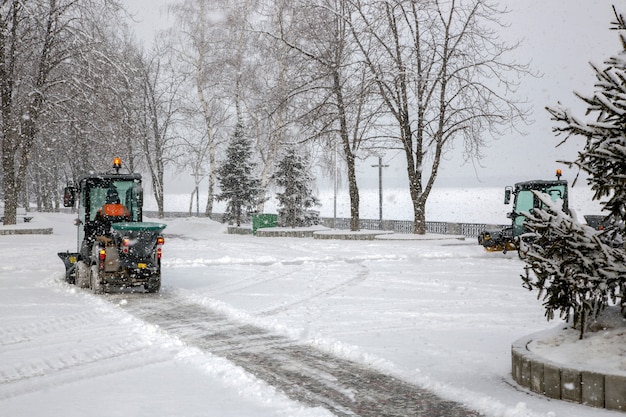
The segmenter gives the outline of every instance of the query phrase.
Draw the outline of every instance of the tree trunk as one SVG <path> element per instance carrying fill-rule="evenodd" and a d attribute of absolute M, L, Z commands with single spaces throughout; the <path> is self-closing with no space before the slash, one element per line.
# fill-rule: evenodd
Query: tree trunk
<path fill-rule="evenodd" d="M 18 194 L 15 185 L 15 170 L 12 158 L 6 157 L 3 152 L 4 190 L 4 216 L 3 225 L 16 225 L 16 219 Z"/>
<path fill-rule="evenodd" d="M 146 132 L 144 132 L 144 138 L 143 150 L 150 173 L 152 182 L 153 192 L 157 205 L 157 215 L 159 219 L 164 218 L 164 187 L 163 183 L 164 177 L 164 160 L 163 149 L 166 138 L 166 129 L 163 125 L 167 124 L 168 120 L 161 122 L 159 116 L 157 98 L 157 93 L 155 89 L 156 81 L 159 74 L 155 74 L 155 85 L 151 84 L 148 69 L 144 75 L 144 91 L 146 103 L 146 118 L 150 121 L 146 125 Z"/>
<path fill-rule="evenodd" d="M 190 197 L 189 212 L 189 216 L 193 215 L 192 214 L 193 208 L 193 203 L 194 197 L 198 188 L 196 186 L 192 191 Z"/>
<path fill-rule="evenodd" d="M 426 233 L 425 207 L 426 201 L 424 197 L 421 182 L 421 174 L 418 169 L 414 169 L 410 164 L 408 169 L 409 185 L 409 189 L 412 202 L 413 212 L 413 224 L 412 233 L 422 235 Z M 409 164 L 412 162 L 413 158 L 407 158 Z"/>
<path fill-rule="evenodd" d="M 422 235 L 426 233 L 425 205 L 425 200 L 421 198 L 417 198 L 419 199 L 413 201 L 414 218 L 413 223 L 413 233 L 416 234 Z"/>
<path fill-rule="evenodd" d="M 209 159 L 208 186 L 208 191 L 207 204 L 205 209 L 205 213 L 207 217 L 211 218 L 213 213 L 213 207 L 216 177 L 216 147 L 215 138 L 213 132 L 212 113 L 208 102 L 201 87 L 201 80 L 200 69 L 198 68 L 196 75 L 196 92 L 202 108 L 204 117 L 205 125 L 207 132 Z"/>
<path fill-rule="evenodd" d="M 285 107 L 286 98 L 280 98 L 284 101 L 275 110 L 275 117 L 273 121 L 273 128 L 270 128 L 267 135 L 268 141 L 265 157 L 262 157 L 263 165 L 261 175 L 261 187 L 266 191 L 271 181 L 271 175 L 274 168 L 276 158 L 283 140 L 283 128 L 286 110 Z M 287 82 L 286 75 L 286 66 L 284 60 L 278 61 L 279 69 L 278 79 L 281 91 L 286 90 L 285 86 Z M 265 199 L 259 205 L 260 212 L 264 212 L 264 207 Z"/>
<path fill-rule="evenodd" d="M 18 198 L 18 190 L 16 187 L 16 180 L 15 157 L 16 148 L 15 144 L 17 140 L 17 133 L 11 128 L 10 123 L 3 123 L 2 154 L 2 161 L 4 192 L 4 216 L 3 225 L 12 225 L 16 224 L 16 217 Z M 10 110 L 3 109 L 3 115 L 10 114 Z"/>
<path fill-rule="evenodd" d="M 340 134 L 347 166 L 350 202 L 350 210 L 351 214 L 350 227 L 351 232 L 360 230 L 359 207 L 359 192 L 356 178 L 355 157 L 351 148 L 347 124 L 345 107 L 342 90 L 340 76 L 338 71 L 333 71 L 333 87 L 337 101 L 337 105 L 340 128 Z"/>
<path fill-rule="evenodd" d="M 240 205 L 236 203 L 235 211 L 236 219 L 236 223 L 237 227 L 240 227 L 241 225 L 241 213 L 242 215 L 241 205 Z"/>
<path fill-rule="evenodd" d="M 164 218 L 164 197 L 163 178 L 164 176 L 163 171 L 163 167 L 159 163 L 159 167 L 156 180 L 153 180 L 153 184 L 155 197 L 157 203 L 158 213 L 158 218 L 160 219 Z"/>
<path fill-rule="evenodd" d="M 209 151 L 209 160 L 210 170 L 208 178 L 208 191 L 207 202 L 205 212 L 206 216 L 213 219 L 213 207 L 215 196 L 216 170 L 212 167 L 215 167 L 215 145 L 213 144 Z"/>

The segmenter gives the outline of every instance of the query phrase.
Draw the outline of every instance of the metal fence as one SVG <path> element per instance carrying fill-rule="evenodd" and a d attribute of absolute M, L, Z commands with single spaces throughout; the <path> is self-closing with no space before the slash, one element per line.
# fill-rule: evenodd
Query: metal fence
<path fill-rule="evenodd" d="M 500 228 L 505 226 L 499 225 L 490 225 L 483 223 L 464 223 L 442 222 L 426 221 L 426 231 L 429 233 L 443 234 L 462 235 L 468 237 L 476 237 L 487 228 Z M 376 219 L 360 219 L 359 225 L 360 229 L 377 230 L 388 230 L 397 233 L 403 233 L 408 234 L 413 233 L 413 222 L 406 220 L 383 220 L 382 223 Z M 350 218 L 322 218 L 321 222 L 324 226 L 337 229 L 350 229 Z"/>
<path fill-rule="evenodd" d="M 484 223 L 463 223 L 441 222 L 426 221 L 426 232 L 431 233 L 441 234 L 462 235 L 468 237 L 476 237 L 483 231 L 488 228 L 501 228 L 506 226 L 500 225 L 488 225 Z M 409 234 L 413 232 L 413 222 L 408 220 L 385 220 L 381 221 L 377 219 L 360 219 L 359 225 L 360 229 L 373 230 L 384 230 L 393 231 L 394 233 Z M 350 218 L 320 218 L 320 223 L 326 227 L 343 230 L 350 230 Z M 182 212 L 165 212 L 165 218 L 192 217 L 196 213 Z M 221 221 L 223 214 L 219 213 L 213 213 L 212 220 Z M 156 217 L 158 213 L 151 211 L 147 211 L 143 213 L 148 217 Z"/>

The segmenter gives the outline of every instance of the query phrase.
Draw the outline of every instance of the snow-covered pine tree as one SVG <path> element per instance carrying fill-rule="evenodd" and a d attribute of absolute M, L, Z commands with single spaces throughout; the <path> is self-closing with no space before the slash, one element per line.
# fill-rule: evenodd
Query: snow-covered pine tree
<path fill-rule="evenodd" d="M 277 185 L 284 190 L 276 193 L 279 205 L 278 212 L 278 221 L 279 225 L 293 227 L 310 225 L 318 220 L 317 216 L 311 214 L 310 209 L 320 205 L 318 198 L 313 195 L 312 187 L 313 179 L 310 173 L 308 161 L 297 152 L 293 147 L 289 147 L 283 157 L 278 164 L 278 168 L 274 176 Z"/>
<path fill-rule="evenodd" d="M 560 105 L 553 108 L 547 108 L 553 119 L 565 125 L 553 128 L 558 134 L 563 133 L 567 135 L 563 142 L 572 136 L 581 136 L 587 139 L 583 152 L 579 153 L 577 160 L 568 164 L 576 165 L 582 170 L 589 174 L 588 182 L 594 191 L 594 199 L 599 200 L 605 197 L 610 197 L 603 203 L 603 209 L 607 214 L 607 219 L 613 226 L 613 234 L 625 235 L 626 213 L 626 22 L 623 14 L 619 14 L 614 6 L 615 21 L 610 28 L 618 31 L 623 51 L 604 62 L 604 68 L 591 64 L 595 74 L 597 91 L 590 97 L 577 94 L 588 106 L 587 114 L 596 114 L 595 120 L 584 120 L 573 115 L 570 109 Z"/>
<path fill-rule="evenodd" d="M 249 140 L 245 137 L 243 124 L 238 123 L 226 152 L 226 158 L 216 172 L 221 191 L 215 198 L 219 201 L 227 201 L 227 206 L 224 215 L 224 220 L 232 224 L 234 219 L 237 226 L 241 225 L 244 210 L 253 211 L 262 198 L 261 181 L 254 177 L 255 164 L 251 161 L 252 153 L 252 148 Z"/>
<path fill-rule="evenodd" d="M 625 18 L 614 9 L 616 21 L 612 23 L 612 29 L 620 31 L 622 52 L 605 61 L 603 69 L 592 64 L 596 77 L 596 91 L 590 98 L 577 94 L 588 106 L 587 114 L 597 115 L 593 120 L 584 120 L 572 114 L 570 110 L 560 105 L 553 108 L 547 108 L 554 120 L 565 125 L 554 128 L 557 134 L 567 133 L 562 143 L 572 136 L 586 137 L 586 147 L 570 165 L 576 165 L 590 176 L 588 181 L 594 191 L 594 199 L 609 198 L 603 204 L 603 209 L 614 226 L 611 233 L 605 232 L 601 234 L 565 214 L 545 196 L 535 194 L 543 201 L 545 209 L 536 209 L 527 215 L 525 224 L 534 236 L 525 250 L 526 272 L 522 277 L 526 288 L 539 290 L 538 297 L 543 299 L 547 319 L 553 319 L 555 311 L 560 311 L 560 316 L 567 319 L 573 311 L 574 325 L 579 327 L 581 339 L 588 325 L 609 303 L 620 303 L 623 309 L 626 305 L 626 255 L 623 247 L 615 247 L 613 243 L 616 235 L 624 236 L 626 212 L 626 36 Z"/>
<path fill-rule="evenodd" d="M 605 244 L 595 229 L 581 224 L 569 215 L 562 212 L 560 205 L 553 202 L 549 195 L 535 192 L 537 198 L 541 199 L 544 209 L 536 210 L 526 215 L 525 223 L 533 236 L 524 245 L 525 261 L 527 265 L 523 276 L 524 288 L 538 290 L 538 298 L 542 298 L 547 320 L 552 320 L 558 311 L 561 318 L 568 320 L 573 312 L 573 326 L 580 329 L 580 338 L 583 338 L 588 323 L 592 320 L 607 306 L 621 301 L 624 294 L 624 277 L 626 277 L 626 254 L 622 249 L 614 248 Z"/>

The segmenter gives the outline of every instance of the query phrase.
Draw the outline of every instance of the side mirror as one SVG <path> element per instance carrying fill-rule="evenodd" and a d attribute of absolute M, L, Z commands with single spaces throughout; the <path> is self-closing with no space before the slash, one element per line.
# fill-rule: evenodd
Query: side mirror
<path fill-rule="evenodd" d="M 64 188 L 64 192 L 63 203 L 64 207 L 74 207 L 76 198 L 76 194 L 77 190 L 74 186 L 69 186 Z"/>
<path fill-rule="evenodd" d="M 512 191 L 512 187 L 506 187 L 505 190 L 504 204 L 509 204 L 510 202 Z"/>

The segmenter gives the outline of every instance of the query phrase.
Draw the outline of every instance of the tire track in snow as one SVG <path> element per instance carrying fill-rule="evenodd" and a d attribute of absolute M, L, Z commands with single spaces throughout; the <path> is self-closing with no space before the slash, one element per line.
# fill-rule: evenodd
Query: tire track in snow
<path fill-rule="evenodd" d="M 301 298 L 282 304 L 278 306 L 269 308 L 257 313 L 261 316 L 265 317 L 282 312 L 286 311 L 321 296 L 329 296 L 342 290 L 347 287 L 353 286 L 366 280 L 369 275 L 369 270 L 363 264 L 359 264 L 361 270 L 357 272 L 356 276 L 351 277 L 328 288 L 325 288 Z"/>
<path fill-rule="evenodd" d="M 259 258 L 254 258 L 228 259 L 227 261 L 222 259 L 205 259 L 185 260 L 177 259 L 164 262 L 164 267 L 171 269 L 199 266 L 210 268 L 227 268 L 234 265 L 239 266 L 245 266 L 249 265 L 254 267 L 265 266 L 273 267 L 277 265 L 289 267 L 290 266 L 298 266 L 306 264 L 322 264 L 335 263 L 357 264 L 362 266 L 365 261 L 387 260 L 396 256 L 391 257 L 386 255 L 376 256 L 357 256 L 350 257 L 340 257 L 330 256 L 319 258 L 313 258 L 309 256 L 305 256 L 288 259 L 280 259 L 276 258 L 268 259 L 264 256 Z M 228 294 L 251 288 L 263 284 L 290 276 L 298 272 L 297 270 L 287 271 L 281 275 L 269 275 L 254 269 L 252 276 L 246 276 L 243 278 L 235 278 L 216 286 L 211 287 L 211 292 L 215 294 Z M 343 286 L 339 283 L 337 287 Z"/>
<path fill-rule="evenodd" d="M 79 315 L 73 315 L 70 317 L 57 317 L 38 320 L 37 322 L 31 322 L 27 324 L 20 324 L 9 327 L 0 328 L 0 347 L 9 345 L 22 343 L 41 336 L 68 330 L 75 330 L 78 328 L 87 327 L 92 323 L 94 318 L 98 316 L 98 312 L 84 312 Z"/>
<path fill-rule="evenodd" d="M 296 271 L 292 271 L 280 276 L 271 276 L 267 277 L 265 273 L 256 273 L 252 278 L 248 276 L 240 279 L 236 279 L 221 285 L 217 287 L 211 288 L 211 293 L 221 295 L 234 293 L 248 289 L 280 279 L 287 277 L 296 273 Z"/>
<path fill-rule="evenodd" d="M 313 407 L 324 407 L 338 416 L 385 417 L 389 416 L 456 417 L 475 417 L 479 414 L 451 401 L 444 400 L 423 389 L 355 362 L 333 356 L 308 345 L 300 344 L 286 337 L 274 334 L 260 327 L 236 321 L 219 312 L 205 306 L 193 303 L 173 294 L 164 293 L 159 296 L 135 294 L 131 297 L 114 295 L 108 296 L 110 301 L 127 300 L 119 305 L 135 317 L 159 326 L 161 330 L 190 345 L 228 360 L 282 391 L 292 399 Z"/>
<path fill-rule="evenodd" d="M 4 358 L 0 365 L 0 399 L 14 396 L 84 379 L 89 379 L 97 375 L 106 375 L 173 359 L 172 355 L 162 350 L 153 348 L 149 342 L 144 339 L 131 328 L 120 326 L 117 319 L 109 317 L 103 311 L 90 311 L 81 313 L 44 319 L 37 321 L 0 328 L 0 354 Z"/>
<path fill-rule="evenodd" d="M 170 355 L 155 355 L 154 351 L 144 347 L 133 351 L 126 349 L 118 350 L 106 348 L 92 354 L 73 354 L 62 357 L 54 357 L 32 362 L 28 364 L 18 364 L 11 369 L 0 370 L 0 400 L 42 390 L 64 384 L 93 379 L 96 376 L 103 376 L 140 368 L 168 361 L 172 359 Z"/>

